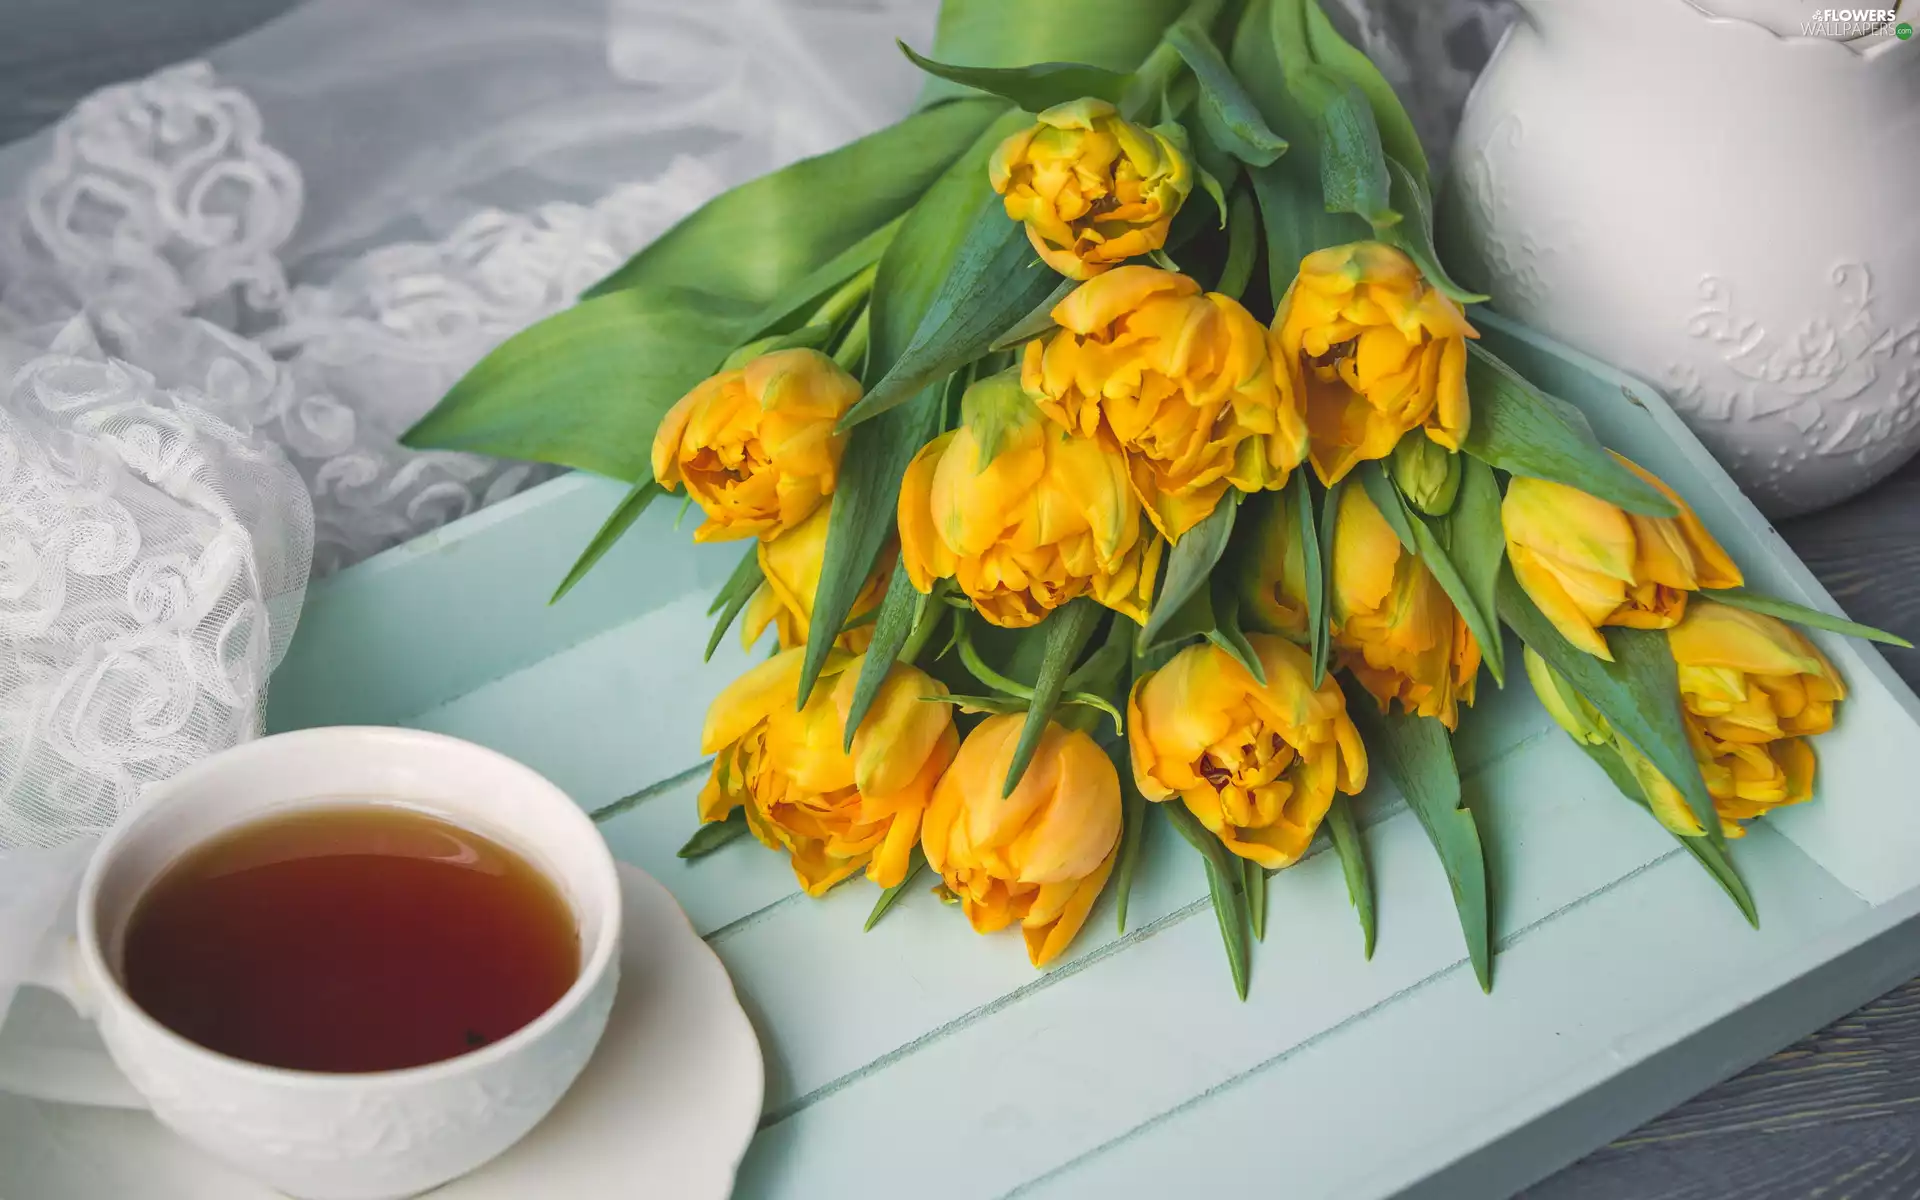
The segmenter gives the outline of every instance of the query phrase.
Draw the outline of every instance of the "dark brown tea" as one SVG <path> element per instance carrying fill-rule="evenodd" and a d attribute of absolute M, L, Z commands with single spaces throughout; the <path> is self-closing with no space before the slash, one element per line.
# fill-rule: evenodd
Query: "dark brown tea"
<path fill-rule="evenodd" d="M 580 969 L 579 937 L 573 913 L 552 883 L 519 856 L 487 838 L 422 813 L 388 805 L 313 808 L 244 825 L 195 849 L 161 875 L 132 913 L 125 941 L 122 976 L 128 993 L 147 1013 L 176 1032 L 209 1049 L 260 1064 L 321 1072 L 363 1072 L 405 1068 L 458 1056 L 506 1036 L 538 1017 L 571 987 Z"/>

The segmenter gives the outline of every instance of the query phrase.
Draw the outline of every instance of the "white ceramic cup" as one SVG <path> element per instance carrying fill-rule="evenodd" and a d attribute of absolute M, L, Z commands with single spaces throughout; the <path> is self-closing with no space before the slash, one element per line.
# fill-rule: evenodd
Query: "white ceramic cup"
<path fill-rule="evenodd" d="M 102 841 L 89 862 L 78 892 L 75 928 L 33 980 L 61 993 L 96 1025 L 112 1065 L 68 1053 L 11 1090 L 94 1103 L 142 1103 L 176 1133 L 262 1182 L 300 1200 L 397 1200 L 432 1188 L 481 1166 L 531 1131 L 573 1083 L 602 1034 L 617 987 L 621 900 L 613 859 L 591 820 L 565 793 L 528 768 L 492 751 L 451 737 L 404 729 L 341 727 L 300 731 L 254 741 L 205 759 L 159 787 Z M 399 1071 L 335 1074 L 281 1069 L 238 1060 L 190 1042 L 153 1020 L 129 998 L 119 979 L 127 920 L 143 892 L 181 855 L 225 830 L 270 815 L 342 801 L 393 804 L 426 812 L 488 836 L 523 855 L 558 886 L 578 919 L 582 972 L 567 992 L 541 1016 L 504 1039 L 458 1057 Z"/>

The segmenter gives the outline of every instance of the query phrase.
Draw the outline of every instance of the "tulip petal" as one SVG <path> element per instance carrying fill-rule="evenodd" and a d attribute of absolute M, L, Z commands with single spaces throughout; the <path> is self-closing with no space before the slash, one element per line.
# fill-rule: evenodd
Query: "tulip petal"
<path fill-rule="evenodd" d="M 710 705 L 702 733 L 701 750 L 702 754 L 714 754 L 736 742 L 777 707 L 791 708 L 798 694 L 798 684 L 805 649 L 796 647 L 757 665 L 727 686 Z"/>
<path fill-rule="evenodd" d="M 1063 953 L 1081 928 L 1109 878 L 1117 857 L 1117 847 L 1096 869 L 1076 887 L 1072 897 L 1063 908 L 1057 920 L 1044 930 L 1023 929 L 1031 965 L 1037 968 L 1045 967 Z"/>
<path fill-rule="evenodd" d="M 948 695 L 946 686 L 913 667 L 895 663 L 883 681 L 862 724 L 853 736 L 852 753 L 856 785 L 865 796 L 884 797 L 908 789 L 953 729 L 952 706 L 930 702 L 922 698 Z M 851 664 L 840 677 L 833 694 L 833 702 L 844 723 L 858 682 L 858 669 Z"/>
<path fill-rule="evenodd" d="M 1050 751 L 1058 760 L 1051 796 L 1015 845 L 1013 855 L 1018 865 L 1020 882 L 1052 886 L 1084 877 L 1112 850 L 1120 835 L 1122 813 L 1117 772 L 1109 756 L 1084 732 L 1063 730 L 1061 739 L 1049 747 L 1045 738 L 1035 757 Z"/>
<path fill-rule="evenodd" d="M 911 461 L 903 477 L 897 507 L 897 524 L 901 545 L 901 560 L 914 587 L 923 594 L 930 593 L 935 580 L 953 576 L 956 567 L 955 556 L 941 539 L 933 523 L 931 498 L 933 479 L 943 456 L 952 444 L 954 433 L 950 432 L 936 438 L 921 449 Z"/>

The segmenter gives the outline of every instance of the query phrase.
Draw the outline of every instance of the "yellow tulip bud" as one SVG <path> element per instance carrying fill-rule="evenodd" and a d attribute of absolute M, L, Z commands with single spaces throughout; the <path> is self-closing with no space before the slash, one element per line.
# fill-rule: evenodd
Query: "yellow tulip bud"
<path fill-rule="evenodd" d="M 1211 513 L 1229 486 L 1248 492 L 1280 487 L 1307 452 L 1307 425 L 1288 378 L 1273 371 L 1266 331 L 1238 301 L 1219 293 L 1203 294 L 1199 285 L 1185 275 L 1138 265 L 1121 267 L 1081 285 L 1052 310 L 1061 331 L 1026 346 L 1021 375 L 1023 385 L 1050 418 L 1085 437 L 1106 430 L 1126 454 L 1133 485 L 1155 525 L 1172 541 Z"/>
<path fill-rule="evenodd" d="M 752 647 L 771 623 L 775 628 L 780 650 L 806 644 L 810 632 L 812 611 L 822 569 L 830 514 L 830 506 L 823 505 L 793 529 L 758 544 L 756 550 L 763 581 L 741 614 L 743 647 Z M 858 594 L 848 617 L 852 622 L 877 608 L 893 568 L 893 554 L 884 552 Z M 841 648 L 853 653 L 863 652 L 873 639 L 871 622 L 845 630 L 838 642 Z"/>
<path fill-rule="evenodd" d="M 1240 591 L 1241 615 L 1248 629 L 1282 635 L 1297 643 L 1309 640 L 1305 547 L 1300 538 L 1299 514 L 1291 489 L 1275 493 L 1253 513 L 1243 508 L 1239 521 L 1253 520 L 1249 546 L 1253 563 L 1241 573 Z"/>
<path fill-rule="evenodd" d="M 1743 581 L 1739 569 L 1692 512 L 1663 482 L 1619 455 L 1614 456 L 1675 503 L 1680 512 L 1676 518 L 1656 518 L 1628 512 L 1572 487 L 1517 475 L 1510 483 L 1501 511 L 1508 553 L 1516 579 L 1541 611 L 1573 645 L 1610 662 L 1613 655 L 1599 629 L 1608 625 L 1642 628 L 1671 628 L 1685 615 L 1690 590 L 1737 587 Z"/>
<path fill-rule="evenodd" d="M 863 658 L 834 653 L 806 705 L 796 708 L 804 650 L 795 647 L 759 665 L 725 689 L 710 707 L 702 737 L 702 752 L 715 756 L 711 775 L 699 798 L 701 820 L 717 822 L 743 806 L 749 830 L 766 846 L 786 851 L 802 888 L 816 897 L 860 869 L 882 888 L 901 883 L 936 783 L 959 746 L 949 706 L 920 699 L 948 693 L 942 684 L 914 668 L 895 664 L 847 752 L 843 735 Z"/>
<path fill-rule="evenodd" d="M 970 733 L 938 784 L 926 815 L 921 844 L 929 864 L 958 899 L 975 931 L 989 933 L 1019 923 L 1034 967 L 1045 966 L 1064 950 L 1085 920 L 1114 866 L 1122 823 L 1118 775 L 1110 759 L 1086 733 L 1049 723 L 1013 795 L 1002 793 L 1025 717 L 1017 714 L 989 717 Z"/>
<path fill-rule="evenodd" d="M 1129 738 L 1134 776 L 1143 795 L 1156 802 L 1178 798 L 1231 852 L 1271 869 L 1287 866 L 1304 853 L 1337 791 L 1354 794 L 1366 785 L 1367 755 L 1338 684 L 1330 678 L 1314 689 L 1311 660 L 1301 648 L 1273 635 L 1248 635 L 1268 680 L 1263 686 L 1232 656 L 1208 643 L 1190 646 L 1135 684 L 1129 703 Z"/>
<path fill-rule="evenodd" d="M 1603 746 L 1614 741 L 1614 733 L 1606 718 L 1541 657 L 1529 647 L 1524 650 L 1524 662 L 1526 673 L 1541 704 L 1560 727 L 1577 741 L 1588 745 Z"/>
<path fill-rule="evenodd" d="M 670 492 L 683 483 L 707 517 L 694 534 L 696 543 L 751 537 L 769 539 L 798 526 L 833 493 L 846 438 L 833 432 L 835 423 L 861 395 L 858 382 L 829 357 L 811 349 L 791 349 L 768 354 L 703 381 L 671 408 L 662 421 L 651 449 L 654 478 Z"/>
<path fill-rule="evenodd" d="M 1192 188 L 1193 175 L 1184 153 L 1162 133 L 1122 120 L 1112 103 L 1084 98 L 1040 112 L 1036 124 L 1005 139 L 990 158 L 989 179 L 1011 219 L 1023 222 L 1033 247 L 1049 267 L 1072 279 L 1088 279 L 1132 257 L 1142 256 L 1164 246 L 1172 219 Z"/>
<path fill-rule="evenodd" d="M 1456 500 L 1462 474 L 1458 452 L 1450 451 L 1422 434 L 1411 433 L 1402 437 L 1395 447 L 1390 462 L 1391 474 L 1400 491 L 1415 508 L 1430 516 L 1443 516 L 1450 512 Z"/>
<path fill-rule="evenodd" d="M 1402 251 L 1378 242 L 1363 242 L 1316 251 L 1305 258 L 1276 315 L 1276 360 L 1290 373 L 1306 411 L 1313 468 L 1325 484 L 1339 480 L 1359 461 L 1384 459 L 1408 431 L 1417 429 L 1448 450 L 1458 450 L 1471 421 L 1465 382 L 1466 338 L 1478 337 L 1458 305 L 1432 286 Z"/>
<path fill-rule="evenodd" d="M 1143 520 L 1127 478 L 1125 459 L 1105 434 L 1082 438 L 1047 421 L 1012 381 L 998 376 L 975 384 L 967 393 L 967 423 L 927 444 L 911 462 L 902 481 L 897 514 L 902 561 L 915 588 L 928 593 L 935 579 L 952 577 L 990 623 L 1013 628 L 1035 625 L 1054 609 L 1085 594 L 1143 624 L 1165 544 Z"/>
<path fill-rule="evenodd" d="M 1396 698 L 1406 712 L 1438 719 L 1450 729 L 1457 727 L 1459 703 L 1472 704 L 1482 655 L 1476 639 L 1433 573 L 1416 555 L 1406 552 L 1364 487 L 1354 484 L 1342 489 L 1336 517 L 1331 568 L 1330 615 L 1339 663 L 1376 699 L 1384 712 Z"/>

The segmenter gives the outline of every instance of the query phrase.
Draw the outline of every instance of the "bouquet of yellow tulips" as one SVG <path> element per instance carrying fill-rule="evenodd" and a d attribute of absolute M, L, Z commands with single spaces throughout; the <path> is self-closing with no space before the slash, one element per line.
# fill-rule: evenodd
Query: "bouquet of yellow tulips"
<path fill-rule="evenodd" d="M 1117 891 L 1120 923 L 1149 812 L 1158 812 L 1203 856 L 1235 983 L 1245 995 L 1252 942 L 1264 936 L 1267 882 L 1329 831 L 1371 949 L 1373 917 L 1365 849 L 1349 800 L 1379 768 L 1418 814 L 1447 873 L 1476 973 L 1490 987 L 1489 880 L 1472 809 L 1464 806 L 1450 738 L 1485 684 L 1506 685 L 1508 628 L 1539 700 L 1621 788 L 1685 843 L 1752 920 L 1754 907 L 1725 847 L 1746 822 L 1813 795 L 1814 737 L 1831 726 L 1846 685 L 1795 624 L 1898 640 L 1743 588 L 1741 570 L 1667 484 L 1601 446 L 1576 408 L 1543 393 L 1476 341 L 1471 294 L 1449 277 L 1434 247 L 1428 164 L 1406 113 L 1377 69 L 1306 0 L 946 0 L 931 58 L 905 51 L 931 78 L 916 112 L 868 137 L 735 188 L 699 210 L 560 314 L 497 349 L 409 435 L 409 444 L 561 463 L 634 483 L 561 588 L 562 594 L 665 492 L 701 510 L 694 541 L 740 543 L 740 565 L 715 599 L 712 650 L 736 623 L 749 646 L 772 632 L 773 655 L 722 691 L 705 720 L 702 751 L 713 757 L 690 857 L 746 832 L 782 855 L 813 896 L 862 873 L 881 890 L 874 920 L 922 870 L 983 934 L 1018 925 L 1036 967 L 1062 954 L 1104 890 Z"/>

